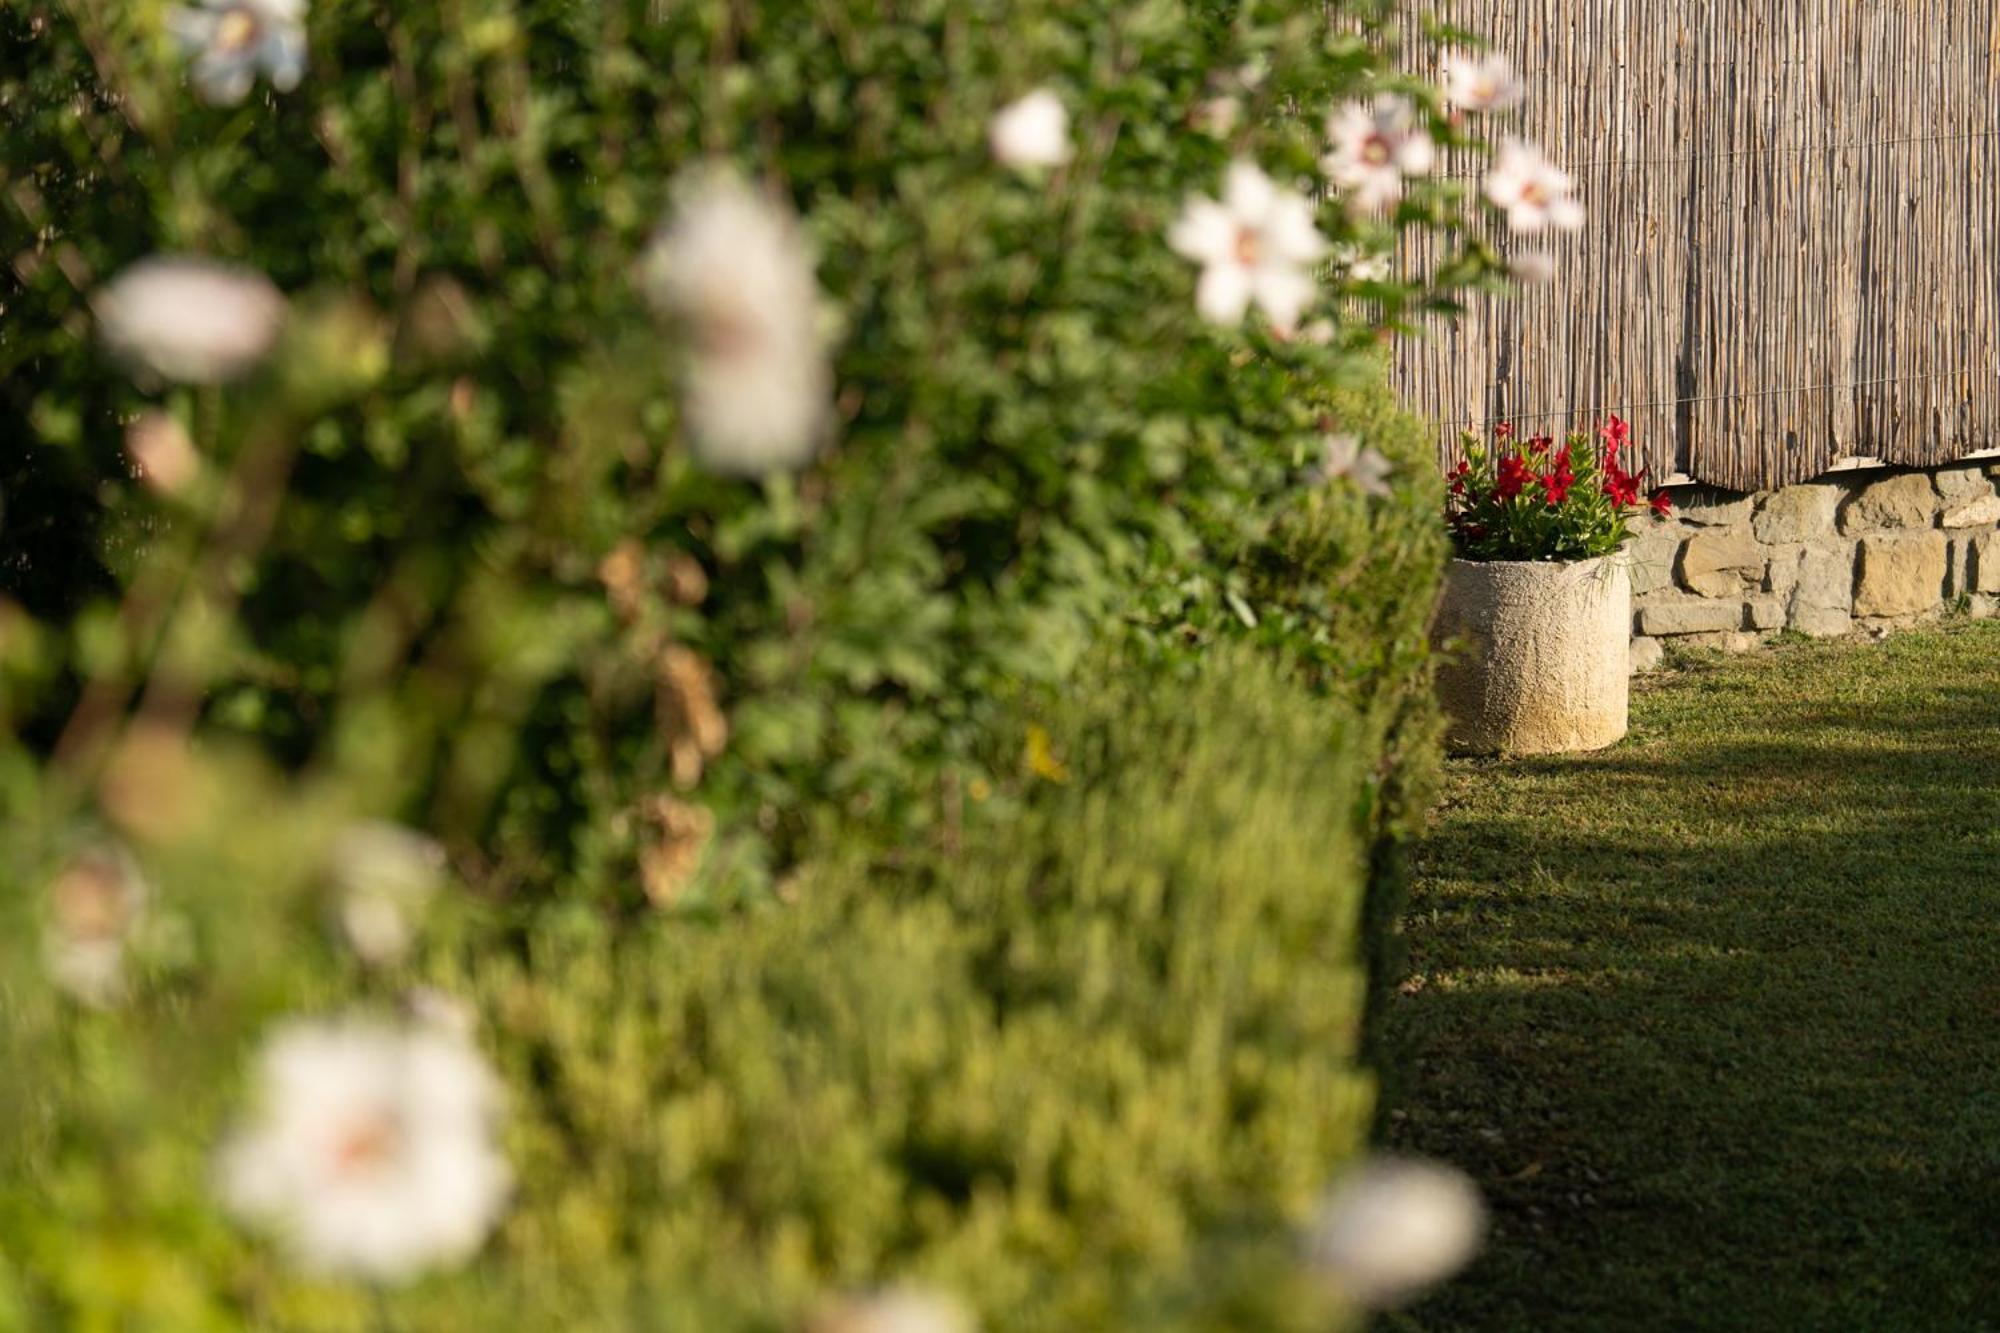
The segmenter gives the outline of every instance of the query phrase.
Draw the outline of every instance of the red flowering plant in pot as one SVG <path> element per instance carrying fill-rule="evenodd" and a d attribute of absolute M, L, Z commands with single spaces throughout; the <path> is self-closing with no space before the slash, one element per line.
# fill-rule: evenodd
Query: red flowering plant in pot
<path fill-rule="evenodd" d="M 1627 471 L 1621 459 L 1631 445 L 1629 425 L 1615 416 L 1592 431 L 1525 438 L 1503 425 L 1488 439 L 1467 435 L 1464 460 L 1450 472 L 1446 516 L 1456 553 L 1438 615 L 1436 636 L 1446 651 L 1437 679 L 1457 750 L 1484 753 L 1545 753 L 1599 749 L 1620 739 L 1626 731 L 1630 667 L 1631 599 L 1629 578 L 1619 552 L 1630 534 L 1630 520 L 1647 509 L 1664 516 L 1672 507 L 1664 491 L 1647 494 L 1644 469 Z"/>
<path fill-rule="evenodd" d="M 1457 555 L 1472 561 L 1581 561 L 1615 554 L 1629 537 L 1628 517 L 1645 507 L 1662 516 L 1672 511 L 1666 491 L 1645 492 L 1645 471 L 1626 472 L 1619 458 L 1631 445 L 1629 424 L 1614 415 L 1594 432 L 1575 430 L 1559 443 L 1548 435 L 1523 439 L 1508 425 L 1496 427 L 1489 442 L 1470 432 L 1464 437 L 1465 459 L 1451 472 L 1446 517 Z"/>

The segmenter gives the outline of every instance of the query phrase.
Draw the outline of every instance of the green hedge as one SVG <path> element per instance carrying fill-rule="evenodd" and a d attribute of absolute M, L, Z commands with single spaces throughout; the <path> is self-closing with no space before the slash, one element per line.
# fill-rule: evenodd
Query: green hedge
<path fill-rule="evenodd" d="M 1194 271 L 1166 242 L 1186 198 L 1216 192 L 1233 155 L 1293 182 L 1317 172 L 1327 108 L 1370 87 L 1396 85 L 1375 0 L 940 0 L 775 4 L 320 0 L 308 11 L 309 69 L 296 90 L 204 106 L 164 31 L 164 3 L 25 4 L 0 13 L 1 212 L 35 242 L 1 278 L 0 437 L 6 437 L 0 588 L 59 632 L 19 727 L 47 745 L 85 674 L 144 671 L 153 641 L 121 632 L 109 609 L 180 537 L 197 546 L 214 506 L 149 494 L 121 455 L 122 421 L 151 403 L 186 423 L 215 476 L 242 462 L 261 391 L 140 390 L 91 343 L 90 294 L 148 252 L 212 253 L 263 270 L 307 309 L 341 301 L 347 347 L 326 336 L 307 358 L 389 356 L 299 423 L 299 454 L 271 537 L 230 588 L 236 614 L 203 651 L 208 726 L 254 737 L 294 766 L 363 757 L 386 809 L 438 830 L 488 880 L 629 900 L 647 830 L 641 804 L 668 784 L 674 739 L 653 685 L 663 635 L 709 669 L 731 733 L 690 798 L 716 816 L 720 870 L 686 892 L 724 895 L 790 864 L 821 830 L 862 819 L 898 836 L 933 835 L 948 795 L 973 779 L 977 736 L 1020 689 L 1060 682 L 1151 578 L 1207 598 L 1186 616 L 1239 618 L 1223 589 L 1287 622 L 1283 571 L 1233 568 L 1319 455 L 1330 390 L 1378 382 L 1377 331 L 1487 270 L 1476 249 L 1405 282 L 1325 281 L 1331 342 L 1274 339 L 1259 319 L 1218 331 L 1194 315 Z M 813 469 L 760 484 L 720 479 L 697 466 L 681 434 L 672 336 L 648 317 L 634 274 L 678 180 L 716 159 L 789 199 L 814 246 L 835 339 L 836 440 Z M 1035 87 L 1051 87 L 1072 112 L 1076 159 L 1056 172 L 1022 175 L 991 159 L 986 126 L 999 107 Z M 1462 184 L 1434 181 L 1380 223 L 1321 210 L 1329 240 L 1384 249 L 1405 229 L 1455 229 Z M 600 572 L 639 542 L 634 604 L 613 607 Z M 1225 136 L 1194 128 L 1205 102 L 1237 95 L 1244 114 Z M 356 645 L 376 646 L 400 672 L 352 671 Z"/>
<path fill-rule="evenodd" d="M 1302 1330 L 1341 1316 L 1297 1269 L 1294 1229 L 1317 1188 L 1360 1146 L 1374 1105 L 1365 991 L 1388 978 L 1389 919 L 1435 751 L 1423 629 L 1443 552 L 1428 441 L 1383 392 L 1379 335 L 1490 267 L 1476 248 L 1407 283 L 1326 278 L 1327 341 L 1202 325 L 1168 228 L 1242 154 L 1289 182 L 1315 173 L 1331 103 L 1394 85 L 1379 4 L 1293 0 L 782 0 L 778 3 L 318 0 L 299 87 L 213 108 L 192 95 L 157 2 L 0 10 L 0 209 L 9 225 L 0 362 L 0 593 L 0 949 L 0 1325 L 169 1328 L 785 1328 L 830 1292 L 916 1278 L 962 1293 L 993 1328 Z M 390 1008 L 419 980 L 466 1001 L 513 1104 L 505 1146 L 520 1187 L 502 1228 L 468 1270 L 385 1295 L 304 1278 L 225 1219 L 211 1188 L 216 1143 L 242 1103 L 256 1041 L 289 1015 Z M 720 160 L 787 202 L 815 247 L 833 345 L 835 439 L 799 474 L 730 480 L 699 467 L 681 419 L 677 335 L 649 313 L 634 272 L 678 182 Z M 269 373 L 223 390 L 138 385 L 94 345 L 89 300 L 116 272 L 154 251 L 212 253 L 267 272 L 294 300 L 292 336 Z M 327 932 L 326 848 L 353 819 L 386 815 L 439 832 L 455 878 L 409 963 L 367 969 Z M 98 1014 L 63 1001 L 40 973 L 46 885 L 116 823 L 154 887 L 126 1005 Z M 1041 176 L 1002 170 L 985 145 L 994 111 L 1044 85 L 1072 111 L 1076 160 Z M 208 482 L 163 497 L 132 476 L 121 432 L 140 409 L 166 411 L 192 434 Z M 653 904 L 639 891 L 663 796 L 716 822 L 702 873 Z M 1452 231 L 1463 186 L 1433 181 L 1381 223 L 1320 211 L 1330 239 L 1387 250 L 1405 229 Z M 1385 493 L 1312 479 L 1330 431 L 1357 434 L 1393 464 Z M 673 771 L 703 701 L 728 722 L 695 774 Z M 269 537 L 240 550 L 244 498 L 275 496 Z M 1236 129 L 1195 128 L 1218 94 L 1243 101 Z M 133 698 L 159 726 L 113 746 Z M 290 466 L 282 488 L 231 486 L 277 460 Z"/>
<path fill-rule="evenodd" d="M 419 970 L 474 1005 L 514 1106 L 507 1144 L 521 1183 L 509 1220 L 471 1270 L 384 1298 L 392 1327 L 784 1329 L 831 1292 L 913 1279 L 961 1294 L 993 1329 L 1306 1329 L 1338 1316 L 1296 1266 L 1294 1232 L 1326 1178 L 1365 1142 L 1375 1089 L 1359 1059 L 1366 986 L 1363 905 L 1378 774 L 1377 721 L 1239 649 L 1217 652 L 1182 680 L 1130 667 L 1008 729 L 1048 737 L 1041 765 L 969 805 L 953 851 L 885 867 L 876 856 L 827 863 L 799 882 L 792 906 L 622 928 L 597 912 L 552 908 L 516 924 L 450 908 Z M 214 969 L 185 957 L 151 966 L 127 1010 L 108 1016 L 66 1014 L 47 990 L 26 984 L 17 928 L 3 1015 L 12 1078 L 1 1102 L 14 1126 L 0 1159 L 0 1314 L 31 1326 L 366 1328 L 378 1313 L 363 1292 L 303 1282 L 216 1218 L 208 1156 L 238 1094 L 232 1072 L 262 1020 L 331 1004 L 358 983 L 311 941 L 312 898 L 265 879 L 253 891 L 169 854 L 154 863 L 199 960 L 226 949 L 241 961 Z M 239 875 L 312 825 L 305 811 L 239 847 Z"/>

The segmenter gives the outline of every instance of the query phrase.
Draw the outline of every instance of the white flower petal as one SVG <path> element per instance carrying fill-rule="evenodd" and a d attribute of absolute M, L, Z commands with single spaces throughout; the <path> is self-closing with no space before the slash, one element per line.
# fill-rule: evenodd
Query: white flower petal
<path fill-rule="evenodd" d="M 1405 176 L 1418 176 L 1430 174 L 1435 165 L 1437 156 L 1434 142 L 1427 132 L 1418 130 L 1413 132 L 1398 145 L 1395 154 L 1396 165 Z"/>
<path fill-rule="evenodd" d="M 1168 236 L 1169 246 L 1178 254 L 1197 263 L 1208 264 L 1235 261 L 1241 229 L 1228 210 L 1210 199 L 1190 198 Z"/>
<path fill-rule="evenodd" d="M 1311 205 L 1303 196 L 1287 192 L 1274 201 L 1263 235 L 1266 252 L 1294 263 L 1312 263 L 1323 257 L 1328 251 L 1328 244 L 1315 227 Z"/>
<path fill-rule="evenodd" d="M 1519 282 L 1525 285 L 1540 285 L 1551 281 L 1557 272 L 1554 258 L 1545 251 L 1528 251 L 1514 255 L 1509 261 L 1510 274 Z"/>
<path fill-rule="evenodd" d="M 1324 1204 L 1309 1240 L 1312 1262 L 1345 1296 L 1367 1309 L 1396 1305 L 1461 1269 L 1479 1249 L 1485 1229 L 1484 1208 L 1476 1188 L 1460 1171 L 1436 1163 L 1390 1158 L 1370 1162 L 1341 1183 Z"/>
<path fill-rule="evenodd" d="M 209 46 L 215 37 L 220 15 L 211 10 L 180 7 L 168 11 L 165 20 L 167 31 L 186 52 L 197 52 Z"/>
<path fill-rule="evenodd" d="M 989 144 L 994 157 L 1004 165 L 1019 170 L 1031 170 L 1056 166 L 1068 161 L 1073 152 L 1069 134 L 1069 115 L 1060 98 L 1049 89 L 1038 89 L 1004 108 L 995 115 L 989 127 Z"/>
<path fill-rule="evenodd" d="M 1279 195 L 1278 188 L 1256 164 L 1240 157 L 1230 164 L 1224 182 L 1223 204 L 1239 223 L 1255 226 L 1263 224 Z"/>
<path fill-rule="evenodd" d="M 1295 333 L 1301 315 L 1317 294 L 1317 286 L 1303 271 L 1289 264 L 1267 263 L 1258 267 L 1251 278 L 1254 299 L 1278 332 L 1287 336 Z"/>
<path fill-rule="evenodd" d="M 1197 284 L 1196 303 L 1198 313 L 1207 321 L 1221 325 L 1233 325 L 1241 322 L 1253 295 L 1253 282 L 1250 269 L 1237 263 L 1218 263 L 1207 266 Z"/>
<path fill-rule="evenodd" d="M 197 91 L 210 105 L 231 106 L 239 104 L 247 97 L 255 83 L 255 66 L 246 60 L 236 60 L 217 64 L 203 63 L 197 64 L 193 77 Z"/>
<path fill-rule="evenodd" d="M 642 273 L 645 294 L 659 311 L 679 323 L 689 340 L 682 414 L 691 451 L 705 467 L 727 475 L 754 476 L 806 466 L 819 451 L 830 417 L 832 375 L 816 320 L 820 294 L 812 256 L 789 214 L 725 170 L 705 169 L 684 183 L 674 212 L 649 249 Z"/>
<path fill-rule="evenodd" d="M 127 268 L 92 298 L 101 336 L 113 352 L 145 370 L 171 380 L 192 383 L 218 383 L 238 378 L 264 359 L 275 342 L 287 312 L 284 299 L 267 279 L 251 270 L 196 258 L 154 257 Z"/>
<path fill-rule="evenodd" d="M 922 1290 L 900 1289 L 844 1302 L 812 1325 L 829 1333 L 973 1333 L 972 1318 L 958 1302 L 940 1294 Z"/>

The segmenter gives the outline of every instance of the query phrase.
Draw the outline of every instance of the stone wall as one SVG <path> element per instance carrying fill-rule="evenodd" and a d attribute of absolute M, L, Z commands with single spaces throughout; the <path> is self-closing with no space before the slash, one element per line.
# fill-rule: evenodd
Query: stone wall
<path fill-rule="evenodd" d="M 1645 520 L 1627 549 L 1634 592 L 1633 668 L 1644 671 L 1658 664 L 1667 644 L 1745 651 L 1787 629 L 1820 638 L 1907 626 L 1961 605 L 1978 617 L 2000 613 L 2000 459 L 1926 471 L 1851 471 L 1770 492 L 1744 495 L 1698 488 L 1675 492 L 1676 513 L 1670 520 Z"/>

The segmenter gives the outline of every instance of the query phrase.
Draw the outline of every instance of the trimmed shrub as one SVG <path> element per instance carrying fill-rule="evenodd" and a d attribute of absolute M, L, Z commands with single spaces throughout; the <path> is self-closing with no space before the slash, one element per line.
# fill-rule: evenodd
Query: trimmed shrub
<path fill-rule="evenodd" d="M 1324 1180 L 1365 1141 L 1374 1085 L 1358 1060 L 1364 998 L 1363 897 L 1376 760 L 1364 719 L 1241 649 L 1217 652 L 1179 681 L 1129 668 L 1008 728 L 1039 761 L 968 810 L 954 851 L 889 867 L 862 853 L 808 873 L 790 906 L 622 929 L 599 913 L 553 908 L 515 926 L 449 906 L 420 970 L 473 1005 L 511 1094 L 518 1198 L 485 1260 L 387 1300 L 384 1315 L 412 1327 L 790 1328 L 830 1292 L 914 1279 L 962 1294 L 990 1328 L 1320 1329 L 1340 1313 L 1299 1267 L 1295 1232 Z M 38 1071 L 0 1093 L 15 1132 L 0 1152 L 0 1307 L 34 1325 L 369 1327 L 375 1307 L 351 1289 L 301 1281 L 215 1220 L 209 1155 L 233 1104 L 244 1042 L 270 1017 L 323 1007 L 357 982 L 311 935 L 317 900 L 287 868 L 323 811 L 279 806 L 229 871 L 162 855 L 151 862 L 181 942 L 145 951 L 128 1009 L 105 1017 L 64 1013 L 44 988 L 10 986 L 3 1018 L 10 1069 Z M 6 931 L 14 978 L 31 968 L 19 919 Z"/>
<path fill-rule="evenodd" d="M 166 34 L 166 6 L 145 1 L 0 11 L 0 209 L 24 224 L 0 293 L 0 434 L 26 441 L 1 464 L 0 803 L 20 831 L 0 849 L 0 1124 L 0 1323 L 197 1328 L 789 1327 L 831 1293 L 914 1279 L 962 1292 L 992 1328 L 1307 1329 L 1345 1316 L 1299 1267 L 1296 1228 L 1316 1189 L 1360 1145 L 1373 1105 L 1364 998 L 1435 748 L 1422 632 L 1443 553 L 1428 446 L 1382 391 L 1380 337 L 1492 268 L 1476 245 L 1408 283 L 1329 267 L 1303 320 L 1206 325 L 1172 224 L 1244 157 L 1288 187 L 1316 180 L 1333 102 L 1400 86 L 1440 141 L 1461 135 L 1427 90 L 1390 72 L 1382 6 L 1297 0 L 825 0 L 766 4 L 319 0 L 297 89 L 211 107 Z M 420 981 L 464 1006 L 508 1093 L 515 1204 L 471 1267 L 389 1294 L 307 1276 L 227 1221 L 214 1191 L 217 1145 L 254 1089 L 254 1044 L 288 1016 L 403 1007 Z M 824 310 L 788 309 L 793 388 L 826 389 L 830 436 L 806 466 L 735 477 L 696 373 L 730 329 L 689 330 L 687 270 L 677 208 L 701 190 L 733 191 L 744 245 L 808 244 Z M 151 253 L 210 254 L 272 279 L 291 311 L 267 365 L 221 388 L 138 382 L 96 346 L 107 291 Z M 439 834 L 444 866 L 410 843 L 401 879 L 446 878 L 409 960 L 379 910 L 340 891 L 343 836 L 385 814 Z M 1407 230 L 1452 233 L 1467 187 L 1434 178 L 1379 220 L 1321 205 L 1327 239 L 1386 254 Z M 1023 170 L 993 160 L 994 115 L 1040 87 L 1072 114 L 1067 163 Z M 151 889 L 127 893 L 122 845 Z M 108 942 L 128 993 L 99 976 Z M 63 1001 L 37 971 L 107 1008 Z"/>

